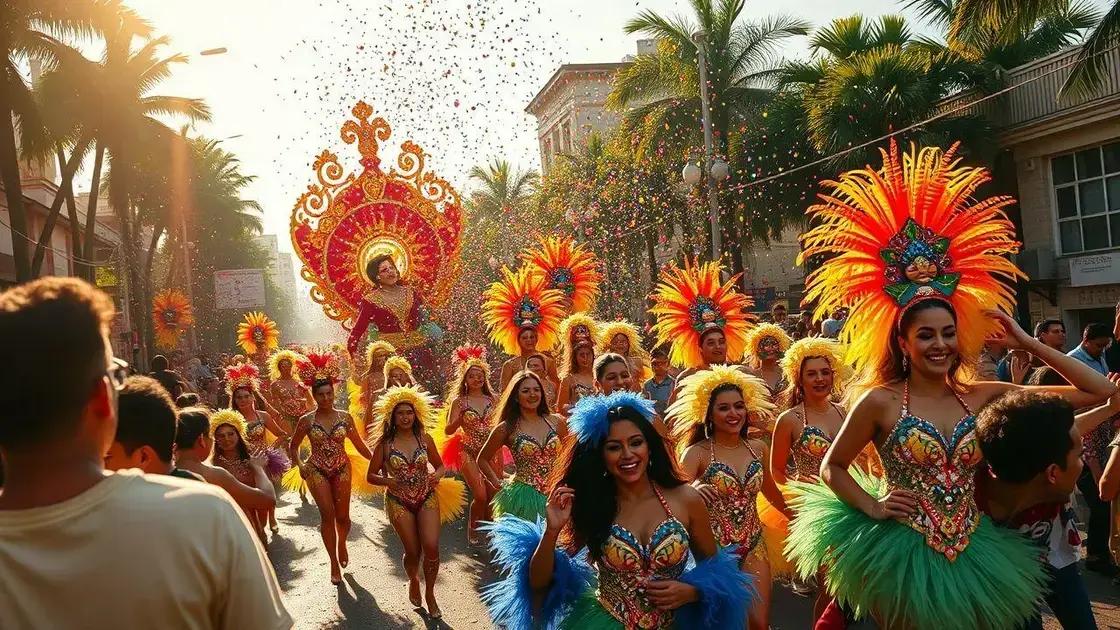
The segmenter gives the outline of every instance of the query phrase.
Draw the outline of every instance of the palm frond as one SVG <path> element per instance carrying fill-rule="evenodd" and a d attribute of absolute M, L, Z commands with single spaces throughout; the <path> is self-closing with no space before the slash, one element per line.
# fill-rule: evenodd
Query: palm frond
<path fill-rule="evenodd" d="M 1090 98 L 1103 82 L 1108 63 L 1108 59 L 1120 38 L 1120 2 L 1114 2 L 1110 9 L 1104 15 L 1094 31 L 1089 35 L 1077 57 L 1077 62 L 1059 93 L 1059 98 Z"/>
<path fill-rule="evenodd" d="M 163 96 L 148 96 L 140 99 L 140 104 L 145 114 L 150 115 L 159 115 L 178 118 L 185 118 L 193 122 L 206 122 L 211 120 L 211 111 L 209 107 L 202 99 L 181 97 Z"/>
<path fill-rule="evenodd" d="M 670 40 L 685 49 L 696 48 L 690 37 L 695 29 L 694 25 L 689 21 L 681 16 L 674 16 L 670 18 L 665 18 L 650 10 L 644 10 L 624 25 L 624 33 L 633 34 L 639 33 L 659 39 Z"/>
<path fill-rule="evenodd" d="M 954 8 L 955 0 L 907 0 L 903 6 L 905 9 L 914 10 L 920 19 L 931 25 L 942 29 L 948 26 L 952 20 Z"/>

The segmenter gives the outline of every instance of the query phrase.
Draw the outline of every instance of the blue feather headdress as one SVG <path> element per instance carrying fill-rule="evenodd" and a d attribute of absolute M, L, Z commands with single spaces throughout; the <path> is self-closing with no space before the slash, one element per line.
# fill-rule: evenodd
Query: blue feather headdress
<path fill-rule="evenodd" d="M 651 422 L 655 416 L 653 401 L 644 398 L 633 392 L 623 391 L 605 395 L 595 395 L 582 397 L 572 408 L 567 423 L 568 428 L 579 444 L 597 444 L 602 442 L 607 435 L 609 424 L 608 415 L 610 411 L 619 407 L 631 407 L 641 415 L 646 421 Z"/>

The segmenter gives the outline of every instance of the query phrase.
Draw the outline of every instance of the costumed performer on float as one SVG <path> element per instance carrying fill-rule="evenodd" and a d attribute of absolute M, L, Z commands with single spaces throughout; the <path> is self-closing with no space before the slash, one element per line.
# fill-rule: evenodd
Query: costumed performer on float
<path fill-rule="evenodd" d="M 1034 615 L 1046 576 L 1038 548 L 1016 531 L 998 527 L 976 507 L 976 471 L 983 462 L 977 442 L 975 410 L 1018 385 L 969 379 L 985 340 L 993 335 L 1011 349 L 1026 350 L 1059 372 L 1072 386 L 1027 388 L 1060 394 L 1077 409 L 1101 402 L 1117 390 L 1103 375 L 1030 337 L 1007 313 L 1013 308 L 1013 282 L 1022 274 L 1006 256 L 1018 250 L 1014 228 L 1002 209 L 1014 202 L 1009 196 L 973 201 L 971 195 L 989 179 L 986 169 L 962 166 L 955 149 L 913 148 L 902 157 L 893 141 L 880 169 L 868 168 L 845 172 L 812 209 L 815 227 L 803 236 L 802 259 L 823 255 L 828 259 L 807 278 L 806 302 L 817 304 L 817 316 L 842 306 L 852 308 L 841 338 L 848 346 L 846 358 L 865 379 L 848 389 L 856 401 L 821 465 L 823 484 L 791 482 L 793 519 L 786 551 L 804 578 L 826 567 L 828 592 L 859 615 L 870 614 L 883 626 L 924 630 L 950 628 L 1013 628 Z M 886 477 L 876 484 L 851 466 L 869 442 L 878 449 Z"/>
<path fill-rule="evenodd" d="M 756 376 L 762 379 L 768 389 L 773 402 L 787 385 L 780 363 L 781 358 L 791 345 L 792 340 L 783 328 L 771 323 L 760 323 L 753 327 L 747 337 L 746 358 L 749 362 L 748 369 Z"/>
<path fill-rule="evenodd" d="M 617 392 L 608 396 L 588 396 L 575 405 L 571 417 L 572 435 L 554 472 L 555 488 L 548 497 L 547 518 L 528 522 L 507 516 L 490 525 L 491 548 L 505 577 L 483 589 L 483 597 L 495 625 L 516 630 L 557 627 L 584 630 L 678 628 L 742 628 L 753 599 L 752 579 L 739 568 L 735 549 L 718 548 L 701 495 L 678 475 L 670 449 L 651 424 L 654 404 L 632 392 Z M 697 562 L 690 570 L 690 552 Z"/>
<path fill-rule="evenodd" d="M 557 340 L 558 326 L 563 316 L 562 301 L 563 295 L 559 290 L 547 288 L 546 279 L 543 275 L 532 275 L 525 266 L 512 273 L 508 268 L 502 267 L 502 279 L 491 284 L 484 293 L 481 317 L 489 332 L 490 340 L 512 358 L 503 362 L 499 388 L 504 390 L 514 374 L 527 368 L 526 361 L 541 348 L 552 348 Z M 557 385 L 555 363 L 546 355 L 545 360 L 547 374 L 540 375 Z"/>
<path fill-rule="evenodd" d="M 765 441 L 748 437 L 751 426 L 768 426 L 775 408 L 769 399 L 769 391 L 763 381 L 731 366 L 713 365 L 708 369 L 691 374 L 681 381 L 679 397 L 667 411 L 674 419 L 673 440 L 681 452 L 681 468 L 683 475 L 699 491 L 707 505 L 717 542 L 724 547 L 735 545 L 742 569 L 753 576 L 758 596 L 750 610 L 749 627 L 753 630 L 768 629 L 772 577 L 757 504 L 761 493 L 778 506 L 785 503 L 767 468 L 769 449 Z"/>
<path fill-rule="evenodd" d="M 489 505 L 492 498 L 492 492 L 476 461 L 493 428 L 494 405 L 497 401 L 489 381 L 490 366 L 486 360 L 486 349 L 477 345 L 464 345 L 456 349 L 454 356 L 456 363 L 456 376 L 449 390 L 449 396 L 446 408 L 446 421 L 443 427 L 445 435 L 450 436 L 443 444 L 440 451 L 442 459 L 449 470 L 461 472 L 471 492 L 467 531 L 467 537 L 470 544 L 477 544 L 476 526 L 478 522 L 489 518 Z M 495 457 L 491 463 L 492 470 L 501 470 L 499 458 Z"/>
<path fill-rule="evenodd" d="M 352 469 L 370 458 L 371 453 L 347 412 L 334 408 L 335 391 L 341 372 L 335 354 L 328 352 L 308 352 L 298 368 L 302 381 L 312 392 L 317 407 L 298 420 L 289 447 L 289 458 L 298 466 L 293 469 L 308 486 L 320 514 L 320 532 L 330 560 L 330 577 L 332 584 L 338 585 L 342 583 L 341 569 L 346 568 L 349 560 L 346 539 L 351 528 L 350 511 L 350 498 L 352 490 L 363 496 L 371 496 L 374 488 L 365 482 L 365 477 L 358 475 L 352 488 Z M 311 442 L 310 456 L 305 460 L 299 457 L 299 445 L 305 437 Z M 284 479 L 286 488 L 295 485 L 291 471 Z M 347 442 L 357 451 L 351 452 Z"/>
<path fill-rule="evenodd" d="M 277 442 L 286 445 L 291 432 L 277 423 L 269 412 L 258 409 L 257 401 L 260 396 L 260 387 L 257 368 L 254 364 L 246 363 L 229 368 L 226 372 L 227 390 L 230 400 L 230 409 L 238 412 L 247 421 L 243 436 L 251 456 L 263 455 L 267 457 L 266 472 L 276 487 L 285 473 L 291 468 L 291 464 L 284 450 L 278 447 Z M 261 523 L 267 521 L 272 533 L 277 533 L 279 529 L 274 508 L 263 514 L 257 514 Z M 269 432 L 276 436 L 275 441 L 270 441 Z"/>
<path fill-rule="evenodd" d="M 749 297 L 735 290 L 738 275 L 725 283 L 720 280 L 721 266 L 715 262 L 693 263 L 687 260 L 683 269 L 673 265 L 663 270 L 652 296 L 656 304 L 649 310 L 657 319 L 652 331 L 656 338 L 656 345 L 669 347 L 670 362 L 683 370 L 677 375 L 677 383 L 696 371 L 707 369 L 712 366 L 740 362 L 746 347 L 747 335 L 755 320 L 748 312 L 753 303 Z M 669 404 L 674 402 L 679 390 L 677 385 L 670 396 Z M 667 423 L 671 426 L 671 418 L 666 418 Z"/>
<path fill-rule="evenodd" d="M 652 375 L 651 358 L 641 344 L 641 336 L 637 327 L 626 321 L 603 322 L 600 326 L 599 347 L 599 353 L 613 352 L 627 358 L 630 366 L 632 390 L 640 392 L 642 383 Z"/>
<path fill-rule="evenodd" d="M 422 559 L 425 586 L 424 601 L 432 620 L 442 617 L 434 592 L 440 566 L 439 541 L 441 522 L 448 522 L 462 514 L 465 503 L 465 486 L 461 481 L 443 477 L 446 470 L 433 440 L 427 429 L 434 424 L 433 398 L 415 386 L 394 386 L 387 390 L 374 407 L 374 421 L 379 425 L 366 478 L 368 482 L 385 489 L 385 507 L 388 517 L 404 548 L 403 563 L 408 579 L 408 599 L 415 608 L 421 605 L 419 572 Z"/>
<path fill-rule="evenodd" d="M 523 369 L 515 374 L 503 392 L 494 412 L 497 422 L 483 446 L 476 461 L 480 470 L 495 491 L 491 504 L 495 518 L 508 513 L 531 522 L 544 515 L 549 476 L 555 464 L 562 438 L 568 433 L 563 417 L 552 414 L 549 409 L 540 375 Z M 514 460 L 515 474 L 503 482 L 500 469 L 494 469 L 494 460 L 503 446 L 508 447 Z"/>

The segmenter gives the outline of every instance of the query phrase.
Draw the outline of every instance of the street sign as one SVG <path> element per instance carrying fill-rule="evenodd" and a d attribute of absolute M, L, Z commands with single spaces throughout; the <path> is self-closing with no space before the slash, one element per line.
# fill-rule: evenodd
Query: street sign
<path fill-rule="evenodd" d="M 219 270 L 214 273 L 214 283 L 215 307 L 220 310 L 243 310 L 257 308 L 262 308 L 266 306 L 264 269 L 237 269 L 235 270 Z"/>

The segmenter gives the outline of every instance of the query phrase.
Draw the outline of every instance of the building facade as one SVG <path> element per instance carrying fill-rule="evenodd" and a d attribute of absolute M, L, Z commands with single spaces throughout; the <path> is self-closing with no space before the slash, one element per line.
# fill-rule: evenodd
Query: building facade
<path fill-rule="evenodd" d="M 254 243 L 264 251 L 268 258 L 267 273 L 269 278 L 289 303 L 295 303 L 297 289 L 293 254 L 286 252 L 281 252 L 278 247 L 278 236 L 274 234 L 264 234 L 254 238 Z"/>
<path fill-rule="evenodd" d="M 1017 194 L 1023 248 L 1016 261 L 1029 277 L 1018 297 L 1033 324 L 1049 317 L 1065 321 L 1071 347 L 1076 344 L 1085 325 L 1093 322 L 1112 323 L 1120 296 L 1120 50 L 1108 51 L 1104 85 L 1093 96 L 1077 99 L 1057 98 L 1078 49 L 1072 48 L 1012 70 L 1008 83 L 1022 86 L 982 105 L 979 110 L 993 120 L 999 130 L 1001 147 L 1010 152 L 1012 166 L 1007 169 Z"/>

